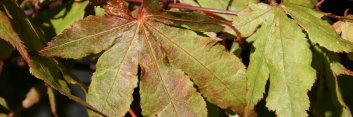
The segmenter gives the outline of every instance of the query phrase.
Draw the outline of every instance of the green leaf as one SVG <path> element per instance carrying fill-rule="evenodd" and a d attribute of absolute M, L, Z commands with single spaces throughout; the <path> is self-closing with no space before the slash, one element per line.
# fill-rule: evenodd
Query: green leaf
<path fill-rule="evenodd" d="M 174 66 L 186 72 L 197 86 L 202 94 L 212 103 L 214 103 L 222 108 L 230 108 L 234 111 L 241 113 L 242 109 L 246 106 L 244 104 L 245 98 L 242 96 L 245 92 L 245 86 L 244 84 L 246 80 L 244 76 L 245 74 L 245 66 L 241 63 L 240 59 L 237 58 L 229 52 L 224 51 L 223 47 L 215 44 L 213 40 L 206 38 L 202 38 L 196 35 L 196 33 L 184 30 L 178 30 L 173 28 L 169 28 L 157 23 L 146 24 L 157 34 L 154 35 L 157 40 L 161 45 L 166 53 L 170 63 Z M 174 34 L 167 33 L 169 32 L 174 32 Z"/>
<path fill-rule="evenodd" d="M 185 75 L 183 71 L 174 68 L 168 65 L 166 59 L 161 52 L 160 48 L 153 48 L 153 46 L 157 46 L 153 39 L 149 38 L 145 40 L 144 46 L 150 46 L 143 49 L 144 53 L 140 56 L 146 59 L 141 60 L 142 67 L 144 71 L 141 76 L 140 89 L 142 114 L 146 116 L 177 117 L 191 116 L 198 117 L 206 117 L 207 115 L 206 103 L 201 96 L 196 90 L 193 85 L 188 76 Z"/>
<path fill-rule="evenodd" d="M 273 8 L 268 5 L 261 3 L 257 3 L 259 4 L 252 4 L 240 12 L 238 16 L 234 18 L 233 22 L 233 26 L 237 28 L 241 33 L 243 37 L 248 37 L 255 32 L 258 27 L 263 23 L 269 23 L 265 21 L 265 20 L 270 17 L 273 17 L 273 13 L 269 13 Z"/>
<path fill-rule="evenodd" d="M 55 90 L 49 87 L 47 89 L 47 93 L 49 100 L 50 108 L 52 113 L 54 117 L 58 117 L 57 112 L 56 105 Z"/>
<path fill-rule="evenodd" d="M 1 106 L 8 110 L 9 109 L 8 105 L 6 101 L 3 97 L 0 97 L 0 106 Z"/>
<path fill-rule="evenodd" d="M 100 57 L 96 66 L 96 72 L 94 73 L 87 97 L 87 102 L 101 110 L 105 113 L 111 116 L 122 117 L 129 110 L 131 102 L 133 101 L 132 93 L 137 86 L 138 78 L 137 79 L 138 56 L 138 49 L 140 45 L 139 43 L 138 36 L 135 36 L 135 31 L 131 30 L 129 33 L 128 30 L 125 34 L 127 39 L 126 40 L 122 40 L 107 51 Z M 96 116 L 96 113 L 89 113 L 90 116 Z M 115 62 L 109 62 L 113 60 Z"/>
<path fill-rule="evenodd" d="M 221 22 L 215 19 L 198 12 L 170 12 L 166 11 L 168 12 L 154 12 L 150 14 L 154 17 L 151 17 L 151 20 L 153 20 L 167 24 L 180 27 L 184 27 L 184 26 L 192 30 L 206 32 L 219 32 L 223 30 L 225 28 L 219 24 L 221 24 Z"/>
<path fill-rule="evenodd" d="M 8 117 L 7 114 L 9 112 L 5 112 L 10 110 L 9 109 L 8 105 L 6 101 L 3 97 L 0 97 L 0 107 L 2 108 L 0 112 L 0 117 Z"/>
<path fill-rule="evenodd" d="M 51 9 L 41 12 L 38 13 L 37 20 L 48 20 L 45 22 L 43 22 L 42 26 L 46 27 L 50 26 L 55 30 L 55 34 L 59 34 L 65 29 L 69 27 L 73 22 L 83 18 L 85 9 L 89 2 L 87 1 L 80 2 L 76 2 L 70 1 L 72 2 L 68 2 L 58 7 L 55 7 Z M 38 19 L 38 18 L 42 18 L 40 19 Z"/>
<path fill-rule="evenodd" d="M 328 51 L 317 46 L 315 46 L 314 48 L 313 46 L 314 54 L 314 59 L 317 60 L 312 63 L 316 70 L 317 68 L 319 81 L 324 83 L 324 86 L 328 87 L 328 92 L 323 92 L 326 94 L 329 94 L 332 103 L 334 108 L 332 110 L 334 111 L 332 116 L 349 117 L 353 116 L 352 115 L 349 108 L 345 103 L 342 96 L 337 80 L 337 76 L 343 73 L 347 70 L 341 63 L 340 65 L 339 56 L 334 53 Z M 319 97 L 317 103 L 322 103 L 323 99 L 322 101 Z"/>
<path fill-rule="evenodd" d="M 272 27 L 273 38 L 278 39 L 273 42 L 272 41 L 273 45 L 269 42 L 266 46 L 272 45 L 272 48 L 269 48 L 269 52 L 273 55 L 267 60 L 270 73 L 270 89 L 267 99 L 267 107 L 272 110 L 276 110 L 277 116 L 294 116 L 292 117 L 301 116 L 307 116 L 306 110 L 309 108 L 309 100 L 307 95 L 307 91 L 311 88 L 316 78 L 314 69 L 310 66 L 312 57 L 308 42 L 305 38 L 305 35 L 301 32 L 300 27 L 288 18 L 284 12 L 277 8 L 276 12 Z M 277 50 L 273 48 L 282 48 Z"/>
<path fill-rule="evenodd" d="M 70 58 L 79 59 L 90 54 L 95 54 L 99 53 L 103 50 L 106 49 L 116 42 L 116 38 L 124 36 L 125 32 L 129 30 L 134 22 L 117 17 L 113 16 L 103 15 L 98 16 L 89 16 L 84 19 L 74 23 L 71 27 L 67 29 L 61 34 L 55 37 L 53 41 L 49 42 L 47 47 L 40 51 L 48 51 L 43 55 L 55 55 L 60 56 L 64 58 Z M 89 30 L 85 29 L 90 27 L 88 26 L 94 26 L 96 27 Z M 81 50 L 79 51 L 71 51 L 73 50 Z M 117 36 L 114 38 L 111 36 Z M 121 31 L 122 32 L 116 32 Z"/>
<path fill-rule="evenodd" d="M 95 15 L 101 15 L 106 14 L 106 13 L 103 8 L 99 7 L 101 6 L 96 6 L 94 7 L 95 13 Z"/>
<path fill-rule="evenodd" d="M 180 3 L 184 3 L 194 6 L 199 6 L 199 5 L 196 1 L 192 0 L 179 0 Z"/>
<path fill-rule="evenodd" d="M 199 5 L 198 6 L 205 8 L 209 8 L 223 10 L 235 11 L 239 11 L 245 8 L 250 4 L 259 2 L 259 0 L 196 0 Z M 218 14 L 222 17 L 228 20 L 233 20 L 231 19 L 235 16 L 234 15 L 230 15 Z M 185 3 L 196 6 L 197 4 L 194 3 L 190 1 L 184 0 L 179 1 L 182 3 Z"/>
<path fill-rule="evenodd" d="M 310 40 L 316 44 L 316 43 L 323 47 L 324 47 L 329 50 L 335 52 L 352 52 L 353 50 L 353 43 L 343 39 L 336 33 L 334 29 L 330 24 L 320 18 L 324 15 L 309 8 L 291 4 L 286 4 L 281 6 L 283 7 L 287 13 L 295 19 L 300 26 L 304 28 L 304 30 L 308 33 L 309 37 Z"/>
<path fill-rule="evenodd" d="M 318 1 L 319 0 L 283 0 L 282 3 L 285 4 L 293 4 L 305 7 L 312 8 L 315 6 Z"/>
<path fill-rule="evenodd" d="M 30 63 L 30 61 L 28 53 L 25 46 L 18 35 L 14 30 L 11 25 L 11 22 L 7 15 L 4 12 L 0 11 L 0 37 L 9 43 L 18 50 L 26 62 Z"/>
<path fill-rule="evenodd" d="M 132 98 L 132 92 L 137 84 L 137 69 L 141 66 L 140 88 L 142 113 L 146 116 L 184 116 L 188 115 L 203 116 L 207 115 L 204 101 L 198 92 L 193 88 L 193 84 L 190 79 L 197 85 L 200 92 L 211 102 L 223 108 L 230 108 L 240 114 L 245 106 L 245 98 L 241 95 L 245 95 L 245 67 L 240 60 L 230 52 L 225 51 L 223 47 L 215 43 L 212 38 L 200 36 L 191 30 L 179 28 L 173 26 L 188 25 L 192 29 L 207 30 L 215 30 L 208 27 L 216 27 L 218 31 L 223 28 L 213 19 L 201 14 L 197 15 L 193 17 L 204 17 L 205 19 L 192 18 L 191 15 L 184 17 L 182 16 L 187 13 L 171 12 L 162 12 L 158 10 L 159 3 L 151 0 L 144 1 L 144 8 L 138 18 L 133 19 L 116 17 L 111 15 L 99 16 L 90 16 L 84 19 L 74 23 L 71 27 L 58 36 L 44 49 L 39 52 L 47 56 L 55 56 L 78 59 L 86 56 L 92 53 L 99 53 L 104 51 L 97 64 L 97 69 L 92 79 L 87 98 L 88 102 L 110 116 L 122 116 L 128 111 Z M 90 115 L 95 116 L 91 112 Z M 200 26 L 205 26 L 204 29 Z"/>
<path fill-rule="evenodd" d="M 242 22 L 251 21 L 259 25 L 259 22 L 250 20 L 245 16 L 249 15 L 256 18 L 257 16 L 263 23 L 258 31 L 247 39 L 254 41 L 252 52 L 250 56 L 250 62 L 247 73 L 248 82 L 247 102 L 247 107 L 245 111 L 245 117 L 250 113 L 254 106 L 263 96 L 267 80 L 270 79 L 270 85 L 267 98 L 266 99 L 267 103 L 266 106 L 271 110 L 275 110 L 277 115 L 281 117 L 284 116 L 288 117 L 307 116 L 306 110 L 309 109 L 309 99 L 307 95 L 307 92 L 315 82 L 315 70 L 310 66 L 312 57 L 308 42 L 298 25 L 292 19 L 288 18 L 286 13 L 279 7 L 275 7 L 265 11 L 260 11 L 265 13 L 258 13 L 262 15 L 253 15 L 247 14 L 253 12 L 246 11 L 243 15 L 239 15 L 238 22 Z M 253 9 L 259 9 L 255 7 L 266 8 L 261 3 L 256 6 L 249 6 Z M 266 15 L 268 17 L 261 17 Z"/>

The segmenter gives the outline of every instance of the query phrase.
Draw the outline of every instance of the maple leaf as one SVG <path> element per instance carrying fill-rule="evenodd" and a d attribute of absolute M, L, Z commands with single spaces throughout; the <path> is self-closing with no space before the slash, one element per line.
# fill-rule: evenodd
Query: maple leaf
<path fill-rule="evenodd" d="M 262 25 L 255 34 L 251 35 L 248 40 L 254 40 L 253 51 L 250 56 L 250 62 L 247 73 L 249 89 L 247 96 L 248 100 L 248 108 L 244 111 L 247 111 L 262 98 L 268 78 L 271 76 L 269 93 L 267 99 L 267 107 L 272 110 L 276 110 L 277 116 L 306 116 L 305 110 L 309 107 L 309 101 L 306 92 L 313 85 L 315 78 L 315 71 L 310 67 L 311 59 L 311 54 L 308 43 L 305 38 L 305 35 L 300 31 L 300 27 L 295 24 L 292 20 L 287 17 L 285 12 L 279 7 L 273 7 L 263 4 L 254 4 L 249 6 L 249 8 L 244 10 L 236 19 L 234 25 L 239 25 L 240 28 L 248 28 L 243 31 L 253 32 L 258 25 L 262 24 Z M 306 79 L 302 78 L 303 79 L 298 78 L 298 73 L 306 77 Z M 293 32 L 288 35 L 287 31 Z M 250 19 L 248 18 L 254 18 L 254 20 Z M 298 53 L 302 53 L 299 56 Z"/>
<path fill-rule="evenodd" d="M 224 30 L 219 21 L 209 17 L 200 13 L 188 12 L 177 12 L 163 11 L 158 1 L 154 0 L 145 0 L 137 18 L 131 17 L 130 12 L 113 13 L 106 12 L 109 15 L 88 16 L 82 20 L 76 22 L 69 28 L 65 30 L 52 41 L 48 43 L 48 46 L 39 52 L 43 55 L 79 59 L 93 53 L 99 53 L 104 51 L 98 60 L 96 72 L 92 75 L 92 80 L 87 97 L 87 102 L 109 116 L 124 116 L 128 110 L 133 99 L 132 94 L 137 85 L 139 76 L 142 114 L 146 116 L 207 116 L 206 104 L 201 95 L 205 96 L 207 100 L 223 108 L 230 108 L 234 111 L 240 113 L 245 106 L 245 71 L 245 67 L 239 59 L 231 53 L 224 50 L 224 48 L 208 37 L 198 35 L 192 30 L 201 31 L 209 31 L 218 32 Z M 118 11 L 119 9 L 126 10 L 124 6 L 114 7 L 117 4 L 121 5 L 121 0 L 107 2 L 112 5 L 103 7 L 107 11 Z M 142 74 L 138 76 L 138 67 L 141 67 Z M 200 93 L 193 87 L 193 83 L 197 85 Z M 89 112 L 92 117 L 96 113 Z M 177 28 L 179 27 L 186 27 L 190 29 Z"/>
<path fill-rule="evenodd" d="M 303 30 L 307 32 L 310 41 L 335 52 L 349 52 L 353 51 L 353 43 L 340 38 L 331 26 L 326 22 L 320 19 L 323 15 L 309 8 L 301 6 L 307 4 L 300 2 L 288 1 L 279 5 L 253 4 L 239 13 L 239 15 L 233 20 L 233 25 L 239 29 L 244 37 L 250 37 L 246 40 L 253 43 L 253 48 L 250 57 L 250 63 L 247 72 L 248 83 L 247 106 L 245 110 L 245 114 L 249 113 L 248 111 L 252 110 L 254 105 L 262 98 L 265 91 L 265 87 L 268 79 L 270 80 L 270 85 L 268 93 L 266 106 L 271 110 L 275 110 L 278 116 L 307 116 L 306 110 L 309 109 L 309 100 L 307 93 L 314 83 L 316 78 L 315 71 L 311 66 L 312 54 L 309 43 Z"/>

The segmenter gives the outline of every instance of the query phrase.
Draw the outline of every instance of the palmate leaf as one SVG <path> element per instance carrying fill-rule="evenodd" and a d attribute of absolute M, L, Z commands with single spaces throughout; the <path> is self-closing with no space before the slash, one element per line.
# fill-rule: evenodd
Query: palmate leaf
<path fill-rule="evenodd" d="M 154 0 L 145 0 L 143 4 L 143 8 L 137 18 L 118 17 L 114 14 L 94 16 L 90 16 L 73 24 L 71 28 L 66 29 L 62 34 L 57 36 L 47 47 L 40 51 L 42 55 L 78 59 L 86 56 L 92 53 L 99 53 L 104 51 L 97 64 L 97 69 L 93 76 L 87 97 L 87 101 L 95 107 L 110 116 L 124 116 L 128 110 L 132 101 L 133 88 L 137 87 L 138 79 L 137 71 L 139 66 L 141 67 L 140 88 L 142 114 L 146 116 L 207 116 L 206 104 L 200 94 L 205 96 L 207 100 L 223 108 L 230 108 L 240 114 L 245 106 L 245 76 L 245 67 L 239 59 L 229 52 L 225 51 L 223 47 L 215 43 L 213 39 L 197 35 L 196 33 L 187 29 L 178 28 L 173 26 L 185 26 L 200 31 L 221 31 L 223 28 L 217 20 L 198 13 L 190 13 L 162 11 L 159 2 Z M 193 82 L 198 86 L 200 93 L 193 87 Z M 193 17 L 183 14 L 193 14 Z M 90 112 L 91 117 L 96 114 Z M 123 7 L 117 7 L 118 10 Z"/>
<path fill-rule="evenodd" d="M 245 37 L 251 36 L 246 40 L 253 43 L 253 49 L 250 58 L 250 62 L 247 73 L 248 82 L 247 105 L 245 111 L 246 115 L 263 96 L 267 80 L 270 79 L 270 86 L 267 99 L 266 97 L 267 105 L 266 106 L 271 110 L 275 110 L 278 116 L 307 116 L 306 110 L 309 108 L 309 102 L 307 92 L 311 87 L 315 80 L 315 72 L 311 65 L 312 56 L 309 48 L 309 44 L 302 30 L 306 31 L 311 41 L 332 51 L 337 52 L 349 52 L 353 51 L 353 43 L 350 42 L 339 37 L 330 25 L 326 22 L 320 19 L 323 15 L 311 9 L 289 2 L 283 2 L 286 4 L 271 6 L 264 4 L 253 4 L 239 13 L 240 14 L 234 19 L 233 25 L 239 29 Z"/>
<path fill-rule="evenodd" d="M 252 4 L 242 13 L 235 19 L 234 25 L 243 28 L 247 28 L 244 26 L 251 26 L 251 28 L 244 31 L 248 33 L 255 31 L 256 25 L 261 25 L 261 27 L 252 35 L 247 39 L 250 41 L 254 41 L 253 48 L 250 58 L 250 62 L 247 73 L 248 82 L 248 86 L 247 100 L 248 98 L 246 113 L 253 108 L 253 107 L 263 96 L 265 90 L 265 86 L 268 79 L 270 80 L 270 85 L 268 97 L 266 99 L 267 103 L 266 106 L 271 110 L 275 110 L 278 116 L 307 116 L 306 110 L 309 108 L 309 100 L 306 92 L 311 88 L 316 78 L 314 69 L 311 66 L 311 61 L 312 57 L 308 41 L 301 29 L 292 19 L 288 18 L 286 12 L 283 10 L 282 5 L 275 7 L 262 4 Z M 249 20 L 248 18 L 243 16 L 249 16 L 255 18 Z M 263 9 L 267 8 L 263 11 L 253 10 L 254 9 Z"/>

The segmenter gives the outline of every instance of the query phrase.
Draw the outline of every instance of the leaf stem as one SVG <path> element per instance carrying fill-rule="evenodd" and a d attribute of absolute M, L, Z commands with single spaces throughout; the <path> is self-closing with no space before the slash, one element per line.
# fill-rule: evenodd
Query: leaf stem
<path fill-rule="evenodd" d="M 322 12 L 322 14 L 328 17 L 334 18 L 340 20 L 346 20 L 353 21 L 353 18 L 352 17 L 338 16 L 331 13 L 328 13 Z"/>
<path fill-rule="evenodd" d="M 239 13 L 234 11 L 220 10 L 216 9 L 204 8 L 192 6 L 188 6 L 180 3 L 172 3 L 174 4 L 169 4 L 168 7 L 173 8 L 187 9 L 191 10 L 200 11 L 212 13 L 227 14 L 232 15 L 236 15 Z"/>
<path fill-rule="evenodd" d="M 325 0 L 321 0 L 321 1 L 314 5 L 317 7 L 321 7 L 321 5 L 324 1 L 325 3 Z"/>
<path fill-rule="evenodd" d="M 220 10 L 216 9 L 205 8 L 192 6 L 181 3 L 170 3 L 171 2 L 175 1 L 173 0 L 166 0 L 166 1 L 168 4 L 169 2 L 168 7 L 170 8 L 174 8 L 185 9 L 199 11 L 207 12 L 212 13 L 227 14 L 232 15 L 236 15 L 239 13 L 235 11 Z M 142 0 L 125 0 L 129 2 L 134 2 L 141 3 L 144 1 Z"/>
<path fill-rule="evenodd" d="M 129 113 L 131 117 L 137 117 L 137 116 L 134 111 L 130 108 L 128 111 L 128 113 Z"/>
<path fill-rule="evenodd" d="M 347 8 L 344 12 L 344 15 L 342 16 L 346 17 L 348 13 L 348 12 L 350 9 L 351 8 Z"/>

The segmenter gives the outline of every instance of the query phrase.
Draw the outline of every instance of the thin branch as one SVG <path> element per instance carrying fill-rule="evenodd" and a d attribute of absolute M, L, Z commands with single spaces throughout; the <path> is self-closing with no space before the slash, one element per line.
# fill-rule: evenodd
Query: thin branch
<path fill-rule="evenodd" d="M 212 13 L 227 14 L 232 15 L 236 15 L 239 13 L 234 11 L 220 10 L 216 9 L 204 8 L 192 6 L 187 6 L 183 4 L 179 3 L 172 3 L 174 4 L 169 4 L 168 7 L 173 8 L 187 9 L 190 10 L 200 11 Z"/>
<path fill-rule="evenodd" d="M 321 1 L 314 5 L 317 7 L 321 7 L 321 5 L 324 1 L 325 3 L 325 0 L 321 0 Z"/>
<path fill-rule="evenodd" d="M 131 108 L 128 110 L 128 114 L 129 113 L 131 117 L 138 117 Z"/>
<path fill-rule="evenodd" d="M 241 33 L 238 29 L 233 26 L 231 21 L 229 21 L 219 16 L 212 13 L 209 13 L 205 12 L 206 15 L 207 13 L 207 15 L 219 20 L 220 21 L 224 24 L 228 26 L 236 33 L 236 37 L 233 41 L 239 42 L 241 43 L 243 42 L 242 38 Z"/>
<path fill-rule="evenodd" d="M 326 13 L 322 12 L 325 16 L 333 18 L 340 20 L 346 20 L 353 21 L 353 17 L 352 17 L 338 16 L 331 13 Z"/>
<path fill-rule="evenodd" d="M 164 1 L 169 3 L 168 6 L 170 8 L 174 8 L 185 9 L 199 11 L 213 13 L 226 14 L 233 15 L 237 15 L 238 13 L 239 12 L 233 11 L 222 10 L 214 9 L 206 8 L 198 7 L 187 5 L 180 3 L 170 3 L 174 1 L 175 0 L 166 0 Z M 134 2 L 141 3 L 144 1 L 142 0 L 125 0 L 129 2 Z"/>
<path fill-rule="evenodd" d="M 346 17 L 348 13 L 348 12 L 350 9 L 351 8 L 347 8 L 344 12 L 344 15 L 342 16 Z"/>

